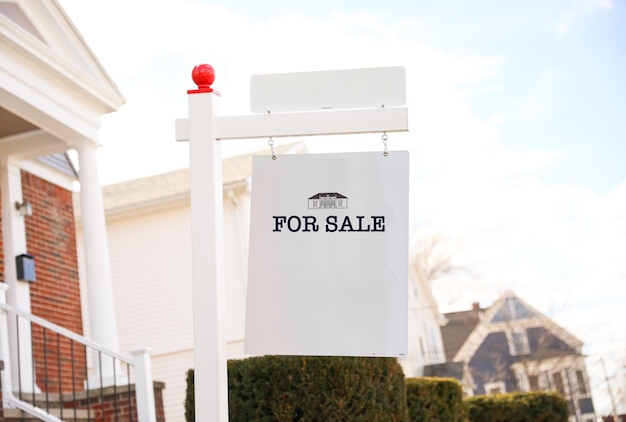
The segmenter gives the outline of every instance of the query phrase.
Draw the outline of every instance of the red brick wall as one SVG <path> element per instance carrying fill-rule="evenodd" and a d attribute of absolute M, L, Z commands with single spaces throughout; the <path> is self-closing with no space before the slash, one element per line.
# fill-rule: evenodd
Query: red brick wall
<path fill-rule="evenodd" d="M 102 397 L 100 390 L 91 390 L 88 401 L 85 397 L 87 393 L 81 393 L 81 398 L 76 400 L 76 408 L 85 410 L 90 409 L 90 417 L 97 421 L 108 422 L 122 422 L 137 421 L 137 406 L 135 392 L 135 385 L 130 385 L 130 398 L 129 392 L 125 386 L 118 387 L 116 391 L 111 387 L 105 388 L 102 392 Z M 163 402 L 163 390 L 165 387 L 164 383 L 154 382 L 154 393 L 156 416 L 157 422 L 165 422 L 165 416 Z"/>
<path fill-rule="evenodd" d="M 63 400 L 64 416 L 72 416 L 74 406 L 80 410 L 88 411 L 88 419 L 93 421 L 104 422 L 129 422 L 138 420 L 137 411 L 137 406 L 135 392 L 135 386 L 131 385 L 129 390 L 125 387 L 120 387 L 116 390 L 111 387 L 106 388 L 102 391 L 98 390 L 92 390 L 88 393 L 84 392 L 78 394 L 82 397 L 76 397 L 66 394 Z M 164 383 L 154 382 L 154 393 L 156 417 L 156 422 L 166 422 L 163 401 L 163 390 L 165 387 Z M 5 420 L 2 402 L 2 377 L 0 376 L 0 422 Z M 35 421 L 35 418 L 22 417 L 20 421 Z M 0 360 L 0 375 L 3 369 L 3 362 Z M 72 402 L 73 398 L 77 401 Z M 85 398 L 89 395 L 89 399 Z"/>
<path fill-rule="evenodd" d="M 36 281 L 30 284 L 32 313 L 82 335 L 82 317 L 72 196 L 72 192 L 22 170 L 22 196 L 32 204 L 33 215 L 25 219 L 27 250 L 35 258 Z M 86 378 L 86 355 L 83 347 L 77 344 L 72 346 L 68 340 L 48 331 L 44 332 L 40 327 L 33 325 L 33 343 L 37 381 L 42 392 L 46 392 L 46 380 L 48 393 L 63 393 L 65 406 L 72 406 L 67 398 L 72 389 L 83 390 L 83 382 Z M 133 384 L 130 403 L 126 387 L 119 387 L 117 392 L 111 388 L 106 388 L 101 402 L 100 390 L 91 390 L 90 406 L 97 421 L 137 421 L 135 393 Z M 158 422 L 165 422 L 162 391 L 165 385 L 155 381 L 155 400 Z M 4 282 L 4 258 L 0 224 L 0 281 Z M 78 408 L 87 409 L 87 401 L 80 398 L 77 402 Z M 0 421 L 4 420 L 1 403 L 1 386 L 0 382 Z M 84 391 L 79 395 L 86 396 L 88 392 Z M 105 416 L 101 420 L 103 408 Z"/>
<path fill-rule="evenodd" d="M 32 203 L 33 215 L 25 219 L 27 250 L 35 258 L 36 282 L 30 284 L 32 313 L 47 320 L 64 327 L 78 334 L 82 334 L 82 317 L 72 196 L 72 192 L 22 170 L 22 185 L 23 197 Z M 47 331 L 45 340 L 41 327 L 33 326 L 33 333 L 36 373 L 40 388 L 44 389 L 44 381 L 48 380 L 48 392 L 70 391 L 72 384 L 81 389 L 85 376 L 85 353 L 83 348 L 78 345 L 72 350 L 69 341 L 57 338 L 56 334 Z M 61 377 L 62 385 L 58 382 Z"/>

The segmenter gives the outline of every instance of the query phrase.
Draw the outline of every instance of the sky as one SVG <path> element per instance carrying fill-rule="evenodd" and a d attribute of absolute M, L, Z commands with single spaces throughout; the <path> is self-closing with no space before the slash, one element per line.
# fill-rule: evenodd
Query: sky
<path fill-rule="evenodd" d="M 487 307 L 509 289 L 583 341 L 598 414 L 610 414 L 609 386 L 622 413 L 626 412 L 626 252 L 626 81 L 626 4 L 615 0 L 568 0 L 509 2 L 490 0 L 433 2 L 413 1 L 336 0 L 300 1 L 196 0 L 59 0 L 62 5 L 123 94 L 127 103 L 117 112 L 103 117 L 100 135 L 99 168 L 103 185 L 188 167 L 188 145 L 174 141 L 174 119 L 188 117 L 186 90 L 195 88 L 190 73 L 196 64 L 209 63 L 217 70 L 214 88 L 221 92 L 221 115 L 250 115 L 249 82 L 251 75 L 341 69 L 400 66 L 406 67 L 409 133 L 389 133 L 388 149 L 411 151 L 410 210 L 412 227 L 422 236 L 440 236 L 457 266 L 467 269 L 436 281 L 433 287 L 441 312 L 468 310 L 473 301 Z M 309 152 L 382 151 L 381 133 L 342 137 L 305 137 Z M 222 142 L 224 156 L 268 148 L 266 139 Z M 275 139 L 277 145 L 302 139 Z"/>

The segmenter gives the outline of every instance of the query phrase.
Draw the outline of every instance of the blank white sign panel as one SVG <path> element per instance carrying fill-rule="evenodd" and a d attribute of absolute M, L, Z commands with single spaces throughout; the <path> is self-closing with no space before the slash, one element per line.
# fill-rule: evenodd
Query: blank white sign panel
<path fill-rule="evenodd" d="M 376 108 L 402 106 L 406 104 L 406 72 L 404 67 L 373 68 L 260 75 L 251 76 L 251 109 L 253 113 L 306 111 L 336 109 L 357 108 Z"/>
<path fill-rule="evenodd" d="M 351 356 L 405 356 L 407 347 L 408 220 L 408 180 L 409 156 L 407 151 L 391 151 L 387 157 L 380 152 L 329 154 L 280 155 L 273 161 L 270 155 L 253 157 L 249 262 L 244 353 L 255 355 L 271 354 L 286 355 Z"/>

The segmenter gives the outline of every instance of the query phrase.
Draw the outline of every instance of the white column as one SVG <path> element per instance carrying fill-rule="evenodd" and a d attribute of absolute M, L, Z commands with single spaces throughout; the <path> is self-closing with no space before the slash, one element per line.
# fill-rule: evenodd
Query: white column
<path fill-rule="evenodd" d="M 30 290 L 28 282 L 18 281 L 15 257 L 27 252 L 25 226 L 24 217 L 20 215 L 14 204 L 23 202 L 20 167 L 9 160 L 2 163 L 0 171 L 1 182 L 0 186 L 2 205 L 2 236 L 4 256 L 4 274 L 5 282 L 9 288 L 7 292 L 7 303 L 26 312 L 31 312 Z M 25 392 L 39 391 L 38 387 L 33 383 L 31 329 L 29 322 L 22 319 L 17 324 L 14 316 L 8 319 L 9 333 L 11 340 L 10 356 L 12 362 L 18 362 L 18 344 L 17 340 L 19 336 L 19 360 L 20 364 L 19 373 L 17 364 L 11 365 L 11 375 L 14 389 L 20 388 Z"/>
<path fill-rule="evenodd" d="M 225 282 L 224 277 L 222 164 L 220 146 L 215 137 L 215 116 L 218 110 L 219 98 L 215 93 L 205 92 L 188 94 L 189 113 L 190 171 L 192 241 L 192 268 L 194 336 L 194 376 L 195 419 L 199 421 L 208 421 L 221 422 L 228 421 L 228 389 L 225 334 L 223 329 L 224 325 Z"/>
<path fill-rule="evenodd" d="M 80 192 L 84 245 L 85 267 L 91 335 L 92 339 L 114 352 L 118 351 L 116 324 L 106 226 L 101 187 L 99 181 L 96 151 L 97 145 L 78 146 Z M 121 371 L 114 367 L 111 359 L 103 359 L 99 362 L 98 353 L 94 352 L 93 367 L 93 372 L 89 379 L 89 388 L 112 385 L 114 380 L 114 373 L 120 378 Z"/>

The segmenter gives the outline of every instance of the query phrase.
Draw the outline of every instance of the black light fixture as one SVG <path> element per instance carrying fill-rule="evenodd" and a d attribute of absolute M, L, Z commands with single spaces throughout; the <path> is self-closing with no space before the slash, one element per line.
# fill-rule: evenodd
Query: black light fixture
<path fill-rule="evenodd" d="M 16 261 L 17 279 L 21 281 L 34 282 L 36 281 L 35 261 L 33 256 L 29 254 L 22 254 L 15 257 Z"/>
<path fill-rule="evenodd" d="M 23 202 L 16 201 L 15 203 L 15 207 L 19 212 L 22 217 L 28 217 L 33 215 L 33 211 L 31 203 L 28 200 L 24 199 Z"/>

